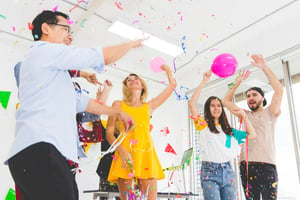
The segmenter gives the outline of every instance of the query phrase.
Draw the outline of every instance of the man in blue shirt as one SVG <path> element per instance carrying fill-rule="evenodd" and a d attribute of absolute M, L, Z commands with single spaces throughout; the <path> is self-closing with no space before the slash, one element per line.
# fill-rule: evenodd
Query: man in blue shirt
<path fill-rule="evenodd" d="M 8 163 L 13 179 L 23 195 L 25 200 L 51 200 L 78 200 L 78 190 L 74 175 L 70 170 L 70 166 L 67 160 L 78 162 L 78 157 L 85 157 L 79 142 L 76 124 L 76 113 L 84 111 L 96 114 L 103 114 L 119 116 L 128 129 L 132 125 L 130 117 L 124 113 L 115 110 L 83 95 L 76 94 L 68 71 L 71 68 L 77 70 L 88 68 L 92 68 L 98 72 L 103 71 L 104 65 L 114 62 L 123 56 L 132 48 L 139 47 L 143 40 L 138 40 L 111 47 L 101 48 L 77 48 L 70 46 L 73 38 L 70 34 L 70 28 L 67 15 L 61 12 L 43 11 L 32 22 L 33 27 L 32 32 L 35 41 L 21 64 L 19 75 L 19 94 L 20 106 L 16 113 L 16 122 L 15 139 L 8 154 Z"/>

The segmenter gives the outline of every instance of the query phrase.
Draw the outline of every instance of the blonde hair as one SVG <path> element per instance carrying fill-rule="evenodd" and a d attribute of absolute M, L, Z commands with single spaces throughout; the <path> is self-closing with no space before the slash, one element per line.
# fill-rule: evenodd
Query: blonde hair
<path fill-rule="evenodd" d="M 132 100 L 132 96 L 130 91 L 129 90 L 127 86 L 127 81 L 130 76 L 134 76 L 138 78 L 141 82 L 143 87 L 141 94 L 140 100 L 143 102 L 145 102 L 148 94 L 148 91 L 147 86 L 145 81 L 137 75 L 133 73 L 130 73 L 132 74 L 128 74 L 130 75 L 128 76 L 122 81 L 123 85 L 123 90 L 122 88 L 123 94 L 123 101 L 128 102 Z"/>

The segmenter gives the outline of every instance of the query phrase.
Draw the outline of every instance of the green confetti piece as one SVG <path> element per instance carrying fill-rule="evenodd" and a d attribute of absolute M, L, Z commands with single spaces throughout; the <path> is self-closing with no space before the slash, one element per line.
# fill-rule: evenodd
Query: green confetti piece
<path fill-rule="evenodd" d="M 9 100 L 11 92 L 12 91 L 0 91 L 0 102 L 5 110 L 6 108 L 7 110 L 7 107 Z"/>
<path fill-rule="evenodd" d="M 85 21 L 87 21 L 87 19 L 83 19 L 81 23 L 81 27 L 85 28 L 84 27 L 83 25 Z"/>
<path fill-rule="evenodd" d="M 232 88 L 235 84 L 235 82 L 231 83 L 228 87 L 228 88 L 232 89 Z"/>
<path fill-rule="evenodd" d="M 129 159 L 127 159 L 128 164 L 131 170 L 132 173 L 133 171 L 133 169 Z"/>
<path fill-rule="evenodd" d="M 5 200 L 16 200 L 16 198 L 15 191 L 11 188 L 9 188 L 8 192 L 5 198 Z"/>
<path fill-rule="evenodd" d="M 150 188 L 150 191 L 154 189 L 156 186 L 154 186 Z"/>
<path fill-rule="evenodd" d="M 0 14 L 0 17 L 4 19 L 6 19 L 6 17 Z"/>

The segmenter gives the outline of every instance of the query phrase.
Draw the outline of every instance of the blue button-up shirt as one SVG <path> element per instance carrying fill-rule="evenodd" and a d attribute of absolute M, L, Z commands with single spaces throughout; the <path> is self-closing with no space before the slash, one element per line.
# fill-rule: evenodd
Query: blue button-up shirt
<path fill-rule="evenodd" d="M 31 48 L 25 57 L 21 65 L 19 75 L 19 94 L 20 106 L 16 113 L 16 123 L 15 138 L 8 155 L 8 159 L 27 147 L 39 142 L 45 142 L 53 144 L 64 157 L 73 161 L 78 162 L 78 157 L 85 156 L 79 143 L 76 122 L 76 113 L 84 111 L 88 105 L 89 97 L 87 96 L 76 94 L 69 74 L 67 69 L 79 69 L 92 68 L 99 72 L 103 72 L 104 64 L 103 54 L 101 48 L 77 48 L 61 44 L 57 44 L 38 41 L 33 43 Z"/>

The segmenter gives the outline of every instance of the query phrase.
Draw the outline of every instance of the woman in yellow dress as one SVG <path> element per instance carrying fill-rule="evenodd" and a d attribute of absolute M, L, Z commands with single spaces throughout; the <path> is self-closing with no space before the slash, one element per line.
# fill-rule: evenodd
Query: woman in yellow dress
<path fill-rule="evenodd" d="M 172 72 L 168 66 L 162 64 L 161 69 L 166 72 L 168 78 L 169 84 L 159 95 L 148 102 L 145 102 L 148 91 L 145 81 L 135 74 L 131 74 L 123 80 L 123 101 L 115 101 L 112 106 L 113 108 L 121 110 L 125 112 L 133 118 L 134 128 L 129 130 L 123 142 L 116 148 L 115 158 L 112 162 L 108 178 L 108 181 L 117 183 L 119 190 L 121 199 L 124 200 L 128 198 L 136 189 L 131 187 L 134 185 L 133 181 L 137 180 L 138 187 L 142 195 L 147 195 L 148 199 L 156 200 L 157 192 L 157 180 L 165 178 L 165 176 L 157 156 L 150 133 L 150 118 L 153 111 L 165 102 L 172 93 L 176 86 L 176 82 L 173 76 Z M 115 128 L 118 117 L 109 116 L 106 135 L 107 141 L 111 144 L 116 140 L 114 133 Z M 120 130 L 122 133 L 122 129 L 120 126 Z"/>

